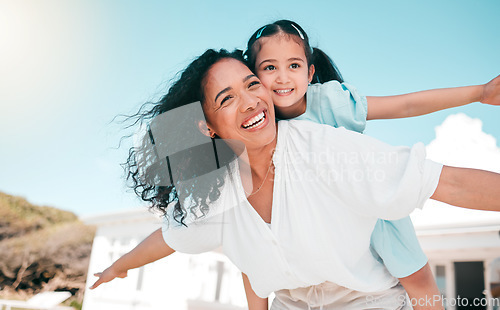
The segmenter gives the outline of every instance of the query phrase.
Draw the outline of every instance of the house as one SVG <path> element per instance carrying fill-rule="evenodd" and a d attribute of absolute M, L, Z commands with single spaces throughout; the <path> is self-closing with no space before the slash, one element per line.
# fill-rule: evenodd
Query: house
<path fill-rule="evenodd" d="M 414 221 L 418 239 L 424 251 L 429 259 L 429 263 L 434 274 L 439 288 L 445 300 L 446 309 L 487 309 L 487 307 L 471 307 L 471 303 L 475 299 L 480 302 L 479 306 L 497 304 L 499 300 L 492 300 L 488 293 L 491 274 L 490 265 L 494 259 L 500 257 L 500 213 L 476 211 L 478 212 L 466 212 L 473 218 L 468 221 L 449 223 L 443 223 L 423 226 Z M 429 201 L 429 205 L 435 203 Z"/>
<path fill-rule="evenodd" d="M 489 300 L 490 264 L 495 258 L 500 257 L 500 213 L 456 208 L 430 199 L 422 210 L 417 210 L 411 215 L 421 246 L 428 257 L 439 287 L 444 297 L 448 298 L 447 309 L 490 309 L 493 303 L 498 304 L 499 300 Z M 483 132 L 481 128 L 482 124 L 480 120 L 470 118 L 464 114 L 456 114 L 448 117 L 441 126 L 436 127 L 436 138 L 427 147 L 427 154 L 429 158 L 447 165 L 483 169 L 500 173 L 500 149 L 497 145 L 495 138 Z M 475 300 L 480 303 L 478 307 L 470 304 Z"/>

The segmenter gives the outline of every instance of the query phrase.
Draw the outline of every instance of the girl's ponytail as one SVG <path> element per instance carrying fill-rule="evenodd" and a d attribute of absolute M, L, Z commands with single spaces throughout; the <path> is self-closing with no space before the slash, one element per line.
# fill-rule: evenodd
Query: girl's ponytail
<path fill-rule="evenodd" d="M 312 48 L 312 63 L 315 67 L 315 72 L 311 83 L 323 83 L 334 80 L 338 81 L 339 83 L 343 83 L 343 78 L 339 70 L 333 61 L 328 55 L 318 48 Z"/>

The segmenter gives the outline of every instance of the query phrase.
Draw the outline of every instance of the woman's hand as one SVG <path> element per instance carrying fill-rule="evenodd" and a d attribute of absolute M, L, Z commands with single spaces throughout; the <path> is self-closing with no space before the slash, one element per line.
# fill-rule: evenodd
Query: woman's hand
<path fill-rule="evenodd" d="M 480 102 L 487 104 L 494 105 L 500 105 L 500 75 L 499 75 L 486 84 L 483 85 L 483 90 Z"/>
<path fill-rule="evenodd" d="M 98 287 L 100 285 L 111 281 L 116 278 L 123 278 L 127 277 L 127 273 L 126 269 L 125 271 L 116 270 L 112 264 L 111 266 L 104 270 L 103 272 L 95 273 L 94 276 L 98 277 L 97 281 L 90 287 L 90 289 L 94 289 Z"/>
<path fill-rule="evenodd" d="M 89 289 L 93 289 L 104 283 L 111 281 L 116 278 L 126 278 L 128 270 L 135 269 L 163 258 L 175 252 L 175 251 L 166 244 L 163 238 L 161 228 L 155 231 L 129 252 L 122 256 L 109 267 L 102 272 L 93 274 L 99 278 Z"/>

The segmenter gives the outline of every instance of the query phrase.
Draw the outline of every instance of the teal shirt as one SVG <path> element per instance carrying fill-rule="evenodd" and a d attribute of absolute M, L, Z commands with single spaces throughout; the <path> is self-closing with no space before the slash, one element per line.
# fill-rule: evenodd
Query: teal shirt
<path fill-rule="evenodd" d="M 362 133 L 366 127 L 367 107 L 366 97 L 359 95 L 354 87 L 344 83 L 341 84 L 336 81 L 332 81 L 322 84 L 313 84 L 309 86 L 306 95 L 306 99 L 307 105 L 305 113 L 294 119 L 307 120 L 318 123 L 325 124 L 335 127 L 345 127 L 346 129 Z"/>
<path fill-rule="evenodd" d="M 326 83 L 310 85 L 306 95 L 307 105 L 305 113 L 293 119 L 309 120 L 313 122 L 330 125 L 334 127 L 341 127 L 362 133 L 366 127 L 367 107 L 367 101 L 365 96 L 361 96 L 353 86 L 335 81 L 330 81 Z M 422 268 L 427 262 L 427 257 L 423 252 L 417 239 L 413 225 L 409 216 L 399 220 L 391 221 L 379 219 L 372 233 L 371 240 L 371 247 L 373 255 L 384 262 L 385 266 L 394 277 L 400 278 L 409 276 Z"/>

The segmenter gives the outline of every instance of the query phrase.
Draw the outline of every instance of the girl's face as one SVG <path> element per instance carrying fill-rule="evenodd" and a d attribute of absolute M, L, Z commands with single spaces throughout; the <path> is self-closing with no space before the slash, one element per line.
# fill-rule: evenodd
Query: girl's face
<path fill-rule="evenodd" d="M 311 81 L 314 73 L 314 65 L 308 66 L 307 61 L 303 46 L 288 36 L 282 34 L 278 34 L 270 37 L 264 37 L 260 39 L 261 50 L 257 53 L 255 66 L 257 74 L 264 86 L 270 90 L 274 104 L 278 110 L 285 109 L 291 109 L 303 106 L 305 112 L 305 95 L 307 91 L 308 85 Z"/>
<path fill-rule="evenodd" d="M 276 130 L 274 110 L 270 93 L 261 83 L 259 79 L 253 74 L 247 66 L 235 59 L 223 59 L 212 66 L 206 75 L 204 88 L 205 100 L 203 107 L 209 131 L 226 140 L 232 139 L 242 141 L 248 148 L 264 146 L 274 141 L 276 137 Z"/>

